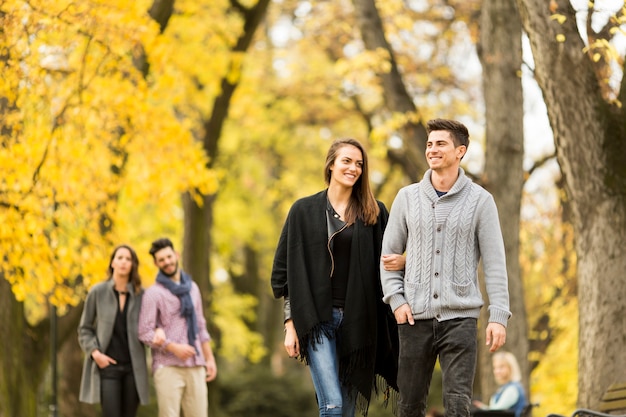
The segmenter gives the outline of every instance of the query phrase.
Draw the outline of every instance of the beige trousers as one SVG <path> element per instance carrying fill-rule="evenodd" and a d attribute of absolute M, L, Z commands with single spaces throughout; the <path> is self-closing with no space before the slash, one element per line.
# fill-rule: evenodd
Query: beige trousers
<path fill-rule="evenodd" d="M 158 409 L 158 417 L 180 417 L 181 407 L 185 417 L 208 417 L 208 395 L 206 379 L 206 368 L 203 366 L 191 367 L 183 367 L 165 366 L 156 370 L 154 374 L 154 380 L 157 397 Z"/>

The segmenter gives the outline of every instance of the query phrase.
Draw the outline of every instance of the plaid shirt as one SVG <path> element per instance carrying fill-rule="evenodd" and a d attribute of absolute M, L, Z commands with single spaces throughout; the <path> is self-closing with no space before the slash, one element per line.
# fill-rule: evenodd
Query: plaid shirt
<path fill-rule="evenodd" d="M 170 342 L 188 344 L 186 319 L 181 315 L 181 303 L 179 298 L 159 283 L 153 285 L 144 292 L 139 319 L 139 327 L 138 331 L 140 341 L 151 347 L 152 359 L 152 371 L 164 366 L 192 367 L 197 366 L 205 366 L 206 362 L 202 352 L 201 344 L 211 339 L 206 327 L 206 322 L 202 308 L 202 302 L 200 292 L 196 283 L 192 282 L 191 296 L 194 306 L 198 326 L 195 344 L 197 352 L 195 356 L 184 361 L 178 358 L 172 353 L 166 351 L 165 348 Z M 166 336 L 166 341 L 162 347 L 153 346 L 152 342 L 156 328 L 162 328 Z"/>

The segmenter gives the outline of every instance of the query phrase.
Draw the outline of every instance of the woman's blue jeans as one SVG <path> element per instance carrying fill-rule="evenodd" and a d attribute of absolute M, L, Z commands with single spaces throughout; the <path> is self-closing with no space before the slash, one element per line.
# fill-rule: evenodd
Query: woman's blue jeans
<path fill-rule="evenodd" d="M 398 403 L 398 417 L 424 417 L 426 409 L 426 402 L 433 371 L 437 358 L 441 364 L 443 389 L 443 400 L 446 417 L 457 416 L 470 416 L 470 407 L 477 356 L 477 320 L 472 318 L 463 318 L 444 321 L 430 320 L 416 320 L 414 325 L 402 324 L 398 326 L 400 347 L 397 379 L 400 396 Z"/>
<path fill-rule="evenodd" d="M 338 373 L 337 340 L 336 333 L 343 319 L 343 309 L 333 308 L 333 320 L 327 329 L 331 335 L 331 339 L 323 335 L 320 341 L 308 346 L 309 365 L 312 378 L 316 393 L 319 408 L 320 416 L 334 416 L 353 417 L 355 414 L 356 395 L 340 384 Z"/>

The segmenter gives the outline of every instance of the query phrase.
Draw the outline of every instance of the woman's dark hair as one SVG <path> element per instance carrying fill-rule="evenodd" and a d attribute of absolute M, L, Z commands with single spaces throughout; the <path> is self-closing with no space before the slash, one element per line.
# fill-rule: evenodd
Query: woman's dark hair
<path fill-rule="evenodd" d="M 113 271 L 112 263 L 119 249 L 125 248 L 130 252 L 132 264 L 130 273 L 129 274 L 129 281 L 132 285 L 136 295 L 140 291 L 141 287 L 141 278 L 139 274 L 139 259 L 135 251 L 129 245 L 123 244 L 115 248 L 111 255 L 109 264 L 107 272 L 108 276 L 108 280 L 112 278 L 114 270 Z"/>
<path fill-rule="evenodd" d="M 350 224 L 354 223 L 357 218 L 364 222 L 367 225 L 371 225 L 376 224 L 380 209 L 371 190 L 369 180 L 369 167 L 367 154 L 361 143 L 354 139 L 350 138 L 335 140 L 328 150 L 324 171 L 325 181 L 328 186 L 332 175 L 330 169 L 337 157 L 339 150 L 346 146 L 353 146 L 361 151 L 363 159 L 362 173 L 353 187 L 350 201 L 346 209 L 345 218 L 346 222 Z"/>

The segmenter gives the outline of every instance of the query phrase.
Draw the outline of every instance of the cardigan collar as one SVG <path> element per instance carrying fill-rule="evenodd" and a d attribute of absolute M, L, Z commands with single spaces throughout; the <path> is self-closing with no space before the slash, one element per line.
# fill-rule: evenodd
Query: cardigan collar
<path fill-rule="evenodd" d="M 431 201 L 435 201 L 440 198 L 432 184 L 431 178 L 432 176 L 432 169 L 428 169 L 424 174 L 422 180 L 423 187 L 422 188 L 423 191 L 428 197 Z M 457 179 L 449 191 L 442 197 L 451 195 L 455 194 L 459 192 L 467 185 L 472 182 L 470 178 L 465 175 L 465 171 L 459 167 L 458 177 Z"/>

